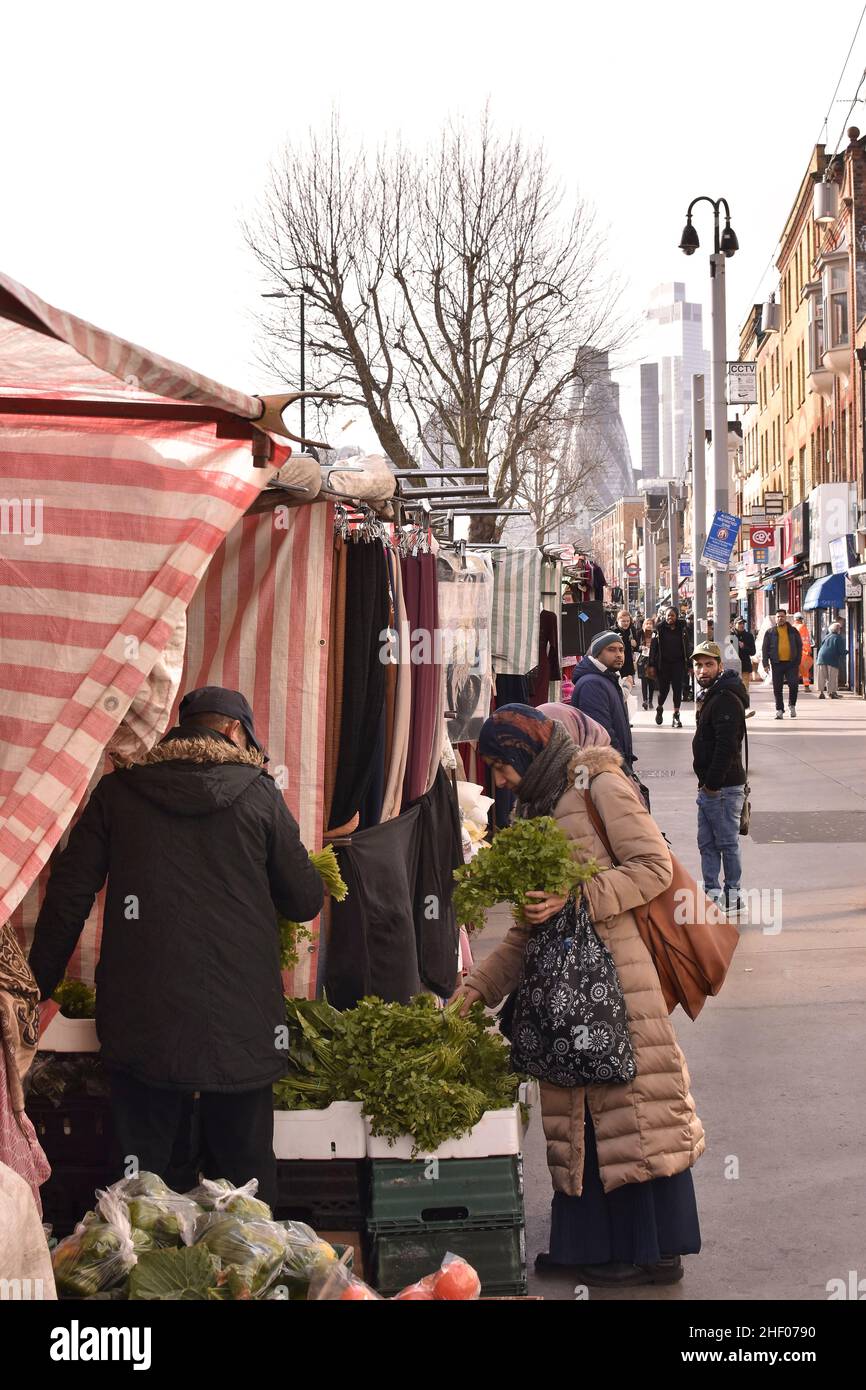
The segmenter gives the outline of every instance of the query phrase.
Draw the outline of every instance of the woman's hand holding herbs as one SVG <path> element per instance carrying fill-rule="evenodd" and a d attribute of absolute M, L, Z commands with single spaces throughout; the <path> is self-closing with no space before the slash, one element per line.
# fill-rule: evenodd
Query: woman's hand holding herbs
<path fill-rule="evenodd" d="M 466 1017 L 475 1002 L 483 1002 L 483 998 L 479 991 L 465 985 L 460 985 L 449 1000 L 449 1004 L 454 1003 L 457 999 L 462 1000 L 462 1004 L 459 1012 L 461 1017 Z"/>
<path fill-rule="evenodd" d="M 523 909 L 523 920 L 529 925 L 533 926 L 541 924 L 560 912 L 567 902 L 567 895 L 559 895 L 535 890 L 526 893 L 527 901 Z"/>

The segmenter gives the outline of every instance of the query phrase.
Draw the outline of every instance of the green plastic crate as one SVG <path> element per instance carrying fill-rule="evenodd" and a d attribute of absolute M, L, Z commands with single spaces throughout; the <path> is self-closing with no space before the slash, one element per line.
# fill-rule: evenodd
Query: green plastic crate
<path fill-rule="evenodd" d="M 411 1162 L 381 1160 L 372 1162 L 371 1189 L 368 1228 L 373 1233 L 424 1228 L 440 1224 L 456 1227 L 464 1223 L 512 1225 L 523 1221 L 523 1182 L 522 1159 L 517 1155 L 482 1159 L 448 1160 L 423 1159 Z"/>
<path fill-rule="evenodd" d="M 373 1242 L 373 1281 L 378 1291 L 389 1296 L 438 1269 L 445 1254 L 449 1252 L 463 1257 L 475 1268 L 482 1282 L 482 1293 L 524 1293 L 526 1288 L 526 1252 L 524 1226 L 520 1224 L 509 1227 L 473 1225 L 474 1226 L 424 1228 L 378 1235 Z"/>

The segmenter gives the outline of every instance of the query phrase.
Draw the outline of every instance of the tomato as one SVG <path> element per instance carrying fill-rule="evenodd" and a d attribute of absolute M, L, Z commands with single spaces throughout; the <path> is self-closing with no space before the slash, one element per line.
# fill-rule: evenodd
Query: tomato
<path fill-rule="evenodd" d="M 462 1259 L 455 1259 L 447 1263 L 435 1277 L 433 1288 L 434 1297 L 439 1300 L 472 1300 L 479 1297 L 481 1289 L 481 1282 L 474 1268 Z"/>
<path fill-rule="evenodd" d="M 395 1296 L 395 1301 L 434 1301 L 434 1293 L 428 1288 L 423 1281 L 412 1285 L 408 1286 Z"/>
<path fill-rule="evenodd" d="M 340 1301 L 371 1301 L 375 1300 L 376 1296 L 373 1292 L 361 1283 L 351 1283 L 346 1288 L 341 1295 Z"/>

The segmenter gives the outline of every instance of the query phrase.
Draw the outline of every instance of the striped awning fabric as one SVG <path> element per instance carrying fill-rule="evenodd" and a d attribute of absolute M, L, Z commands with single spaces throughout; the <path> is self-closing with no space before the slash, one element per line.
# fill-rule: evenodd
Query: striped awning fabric
<path fill-rule="evenodd" d="M 274 471 L 255 466 L 248 441 L 219 437 L 213 423 L 3 414 L 0 400 L 0 919 L 6 920 L 34 884 L 111 747 L 127 754 L 152 743 L 165 728 L 180 682 L 187 608 L 212 558 Z M 0 395 L 103 399 L 139 393 L 189 401 L 248 417 L 258 412 L 259 403 L 55 310 L 14 282 L 0 276 Z M 289 450 L 276 446 L 273 469 L 284 463 Z"/>
<path fill-rule="evenodd" d="M 525 675 L 538 663 L 542 557 L 536 548 L 510 549 L 502 555 L 493 554 L 493 606 L 491 640 L 493 667 L 495 674 Z"/>
<path fill-rule="evenodd" d="M 253 421 L 263 412 L 260 399 L 224 386 L 186 367 L 110 333 L 49 304 L 11 278 L 0 273 L 0 394 L 40 396 L 66 400 L 78 398 L 181 401 L 227 411 Z"/>
<path fill-rule="evenodd" d="M 258 493 L 265 470 L 254 468 L 248 445 L 215 439 L 212 428 L 156 422 L 136 425 L 134 434 L 116 422 L 89 422 L 85 431 L 19 416 L 14 428 L 0 427 L 0 472 L 4 495 L 0 509 L 0 848 L 0 920 L 5 920 L 34 881 L 73 814 L 112 740 L 153 742 L 164 727 L 177 687 L 185 611 L 212 557 Z M 132 728 L 117 732 L 132 706 Z"/>

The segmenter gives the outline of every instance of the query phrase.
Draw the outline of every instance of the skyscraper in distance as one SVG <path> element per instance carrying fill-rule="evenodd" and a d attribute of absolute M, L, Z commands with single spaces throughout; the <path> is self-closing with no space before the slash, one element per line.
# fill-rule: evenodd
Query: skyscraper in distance
<path fill-rule="evenodd" d="M 645 477 L 683 477 L 686 468 L 691 427 L 692 393 L 692 375 L 701 373 L 709 378 L 710 354 L 703 347 L 703 309 L 701 304 L 687 301 L 684 282 L 669 282 L 656 287 L 652 293 L 647 314 L 651 330 L 646 360 L 641 369 L 641 427 L 642 469 Z"/>

